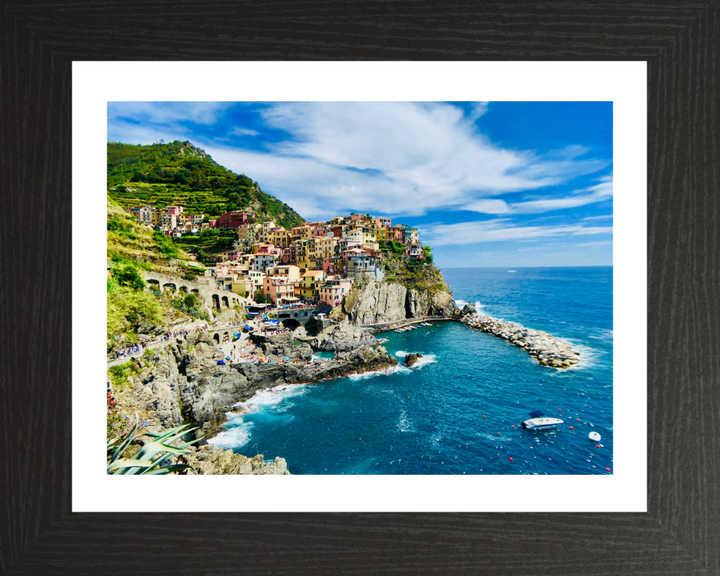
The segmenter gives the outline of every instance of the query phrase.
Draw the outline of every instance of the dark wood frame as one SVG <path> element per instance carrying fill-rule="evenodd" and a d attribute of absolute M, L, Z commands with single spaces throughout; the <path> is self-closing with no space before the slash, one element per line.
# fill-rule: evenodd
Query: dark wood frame
<path fill-rule="evenodd" d="M 34 2 L 10 0 L 0 5 L 0 188 L 2 192 L 0 268 L 0 425 L 2 444 L 0 472 L 0 574 L 116 573 L 249 574 L 425 573 L 594 575 L 717 574 L 720 570 L 720 385 L 720 356 L 713 346 L 720 316 L 718 231 L 720 170 L 720 78 L 718 1 L 685 0 L 500 2 L 431 2 L 427 0 L 346 2 L 305 0 L 252 2 L 167 0 L 142 3 L 131 0 Z M 273 60 L 647 60 L 649 81 L 648 220 L 648 514 L 71 514 L 71 64 L 73 60 Z"/>

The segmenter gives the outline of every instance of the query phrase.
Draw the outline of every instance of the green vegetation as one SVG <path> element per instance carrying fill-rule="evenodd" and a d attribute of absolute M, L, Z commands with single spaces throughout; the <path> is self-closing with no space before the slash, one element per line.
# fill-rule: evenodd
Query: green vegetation
<path fill-rule="evenodd" d="M 293 209 L 261 190 L 256 182 L 244 175 L 234 173 L 218 164 L 202 150 L 187 142 L 176 141 L 167 144 L 163 143 L 144 146 L 118 143 L 107 143 L 108 196 L 124 207 L 143 205 L 158 207 L 177 205 L 183 206 L 188 214 L 204 214 L 210 218 L 231 210 L 246 209 L 256 212 L 260 219 L 272 218 L 280 225 L 289 228 L 298 225 L 304 221 Z"/>
<path fill-rule="evenodd" d="M 200 311 L 201 303 L 195 294 L 186 294 L 180 293 L 171 299 L 171 306 L 189 316 L 195 318 L 201 318 L 207 321 L 210 320 L 208 313 Z"/>
<path fill-rule="evenodd" d="M 204 263 L 207 262 L 207 255 L 211 254 L 231 250 L 233 249 L 237 234 L 234 229 L 227 229 L 220 228 L 216 229 L 205 229 L 197 236 L 185 235 L 174 240 L 177 245 L 182 247 L 186 251 L 195 253 L 200 261 Z"/>
<path fill-rule="evenodd" d="M 121 286 L 131 288 L 135 290 L 142 290 L 145 286 L 145 282 L 133 265 L 129 264 L 125 264 L 120 268 L 116 269 L 113 279 L 117 282 L 118 286 Z M 108 286 L 108 292 L 112 292 L 110 286 Z"/>
<path fill-rule="evenodd" d="M 447 287 L 440 272 L 433 263 L 432 248 L 424 245 L 422 249 L 424 259 L 420 260 L 409 259 L 405 258 L 405 248 L 402 243 L 391 241 L 379 243 L 384 257 L 382 261 L 385 271 L 385 281 L 398 283 L 410 288 L 432 292 L 445 291 Z"/>
<path fill-rule="evenodd" d="M 136 329 L 142 323 L 153 325 L 164 324 L 164 311 L 156 296 L 149 292 L 126 287 L 120 287 L 108 293 L 107 304 L 107 333 L 109 341 L 116 340 L 118 336 L 124 336 L 124 342 L 137 342 Z"/>
<path fill-rule="evenodd" d="M 129 432 L 108 440 L 107 445 L 107 473 L 111 475 L 119 474 L 132 475 L 156 475 L 178 473 L 191 467 L 187 464 L 176 462 L 172 464 L 166 463 L 171 456 L 181 456 L 191 452 L 186 448 L 200 439 L 182 443 L 178 446 L 171 445 L 198 428 L 190 428 L 190 424 L 174 428 L 161 434 L 147 432 L 143 434 L 136 434 L 138 426 L 138 418 L 136 413 L 135 418 L 135 424 Z M 129 454 L 135 446 L 140 446 L 131 457 L 122 457 L 125 453 Z M 138 439 L 143 435 L 149 437 L 151 441 L 143 442 Z"/>
<path fill-rule="evenodd" d="M 113 201 L 107 200 L 107 256 L 114 270 L 130 264 L 138 269 L 154 270 L 166 273 L 170 273 L 169 259 L 174 258 L 188 259 L 189 255 L 173 243 L 169 237 L 159 233 L 155 233 L 149 228 L 137 222 L 124 210 Z"/>

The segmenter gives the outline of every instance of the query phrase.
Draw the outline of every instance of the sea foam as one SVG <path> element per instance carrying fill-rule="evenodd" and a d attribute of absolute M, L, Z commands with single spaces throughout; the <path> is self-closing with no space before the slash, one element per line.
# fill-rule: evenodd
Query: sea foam
<path fill-rule="evenodd" d="M 253 422 L 245 422 L 245 417 L 250 414 L 268 410 L 278 413 L 286 412 L 291 406 L 288 402 L 281 406 L 282 402 L 290 398 L 303 394 L 307 390 L 307 385 L 299 384 L 282 386 L 258 391 L 249 399 L 234 405 L 235 411 L 226 413 L 227 421 L 224 426 L 225 430 L 213 438 L 208 440 L 208 443 L 225 448 L 235 448 L 244 446 L 250 441 Z"/>
<path fill-rule="evenodd" d="M 437 361 L 435 354 L 423 354 L 422 358 L 418 358 L 416 362 L 412 367 L 412 369 L 417 369 L 429 364 L 434 363 Z M 403 350 L 399 350 L 395 352 L 396 356 L 400 358 L 405 358 L 409 353 Z"/>

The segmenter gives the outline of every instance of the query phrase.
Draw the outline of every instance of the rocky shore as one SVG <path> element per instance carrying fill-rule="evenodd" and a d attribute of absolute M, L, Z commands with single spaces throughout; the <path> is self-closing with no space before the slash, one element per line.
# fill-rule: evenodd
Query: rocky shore
<path fill-rule="evenodd" d="M 470 305 L 464 308 L 462 322 L 469 327 L 503 338 L 510 343 L 523 349 L 538 360 L 539 364 L 543 366 L 558 368 L 568 368 L 580 362 L 580 353 L 569 344 L 545 332 L 526 328 L 516 323 L 501 320 L 475 312 L 474 307 Z"/>
<path fill-rule="evenodd" d="M 312 349 L 309 343 L 294 344 L 293 333 L 283 333 L 273 337 L 259 335 L 253 338 L 257 347 L 251 351 L 251 361 L 230 365 L 217 363 L 225 359 L 225 355 L 207 334 L 200 332 L 183 337 L 165 347 L 152 350 L 142 357 L 132 359 L 131 375 L 123 390 L 118 392 L 118 400 L 128 413 L 139 413 L 147 423 L 147 431 L 158 431 L 189 423 L 201 428 L 195 432 L 197 438 L 209 439 L 221 431 L 226 415 L 239 403 L 249 399 L 258 391 L 283 385 L 320 382 L 362 372 L 379 370 L 397 364 L 397 360 L 369 334 L 343 322 L 320 333 L 312 342 L 313 348 L 335 350 L 335 358 L 320 361 L 313 359 Z M 282 458 L 265 463 L 262 456 L 250 458 L 203 444 L 186 459 L 201 474 L 288 474 L 286 462 Z"/>

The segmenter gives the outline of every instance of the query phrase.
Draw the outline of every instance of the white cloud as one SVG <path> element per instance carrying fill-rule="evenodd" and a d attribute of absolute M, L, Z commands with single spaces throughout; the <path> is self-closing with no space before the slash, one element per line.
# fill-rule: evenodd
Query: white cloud
<path fill-rule="evenodd" d="M 476 130 L 473 122 L 488 109 L 485 103 L 478 104 L 468 118 L 458 106 L 436 103 L 312 102 L 273 104 L 261 112 L 266 123 L 291 134 L 292 138 L 274 146 L 267 153 L 217 147 L 207 151 L 231 169 L 245 171 L 259 181 L 263 188 L 287 202 L 301 195 L 322 209 L 306 214 L 312 219 L 343 210 L 371 211 L 401 216 L 426 214 L 429 210 L 473 205 L 498 214 L 507 213 L 504 201 L 488 197 L 559 184 L 577 176 L 598 171 L 611 163 L 603 159 L 581 159 L 589 150 L 580 146 L 571 146 L 542 157 L 530 151 L 508 150 L 494 144 Z M 544 211 L 538 203 L 531 211 Z"/>
<path fill-rule="evenodd" d="M 583 243 L 577 244 L 577 246 L 597 246 L 608 245 L 612 245 L 613 242 L 610 240 L 606 240 L 608 241 L 602 241 Z"/>
<path fill-rule="evenodd" d="M 260 135 L 258 131 L 252 129 L 237 127 L 235 127 L 228 133 L 232 135 L 243 136 L 255 136 Z"/>
<path fill-rule="evenodd" d="M 557 210 L 577 207 L 600 202 L 612 198 L 613 192 L 612 175 L 600 179 L 598 184 L 579 190 L 574 191 L 562 197 L 511 203 L 507 203 L 502 200 L 478 200 L 464 207 L 465 210 L 488 214 L 519 214 L 542 213 Z M 598 218 L 607 218 L 606 215 Z"/>
<path fill-rule="evenodd" d="M 467 209 L 490 214 L 536 213 L 589 203 L 606 192 L 591 189 L 563 198 L 540 198 L 518 203 L 508 203 L 497 197 L 507 193 L 536 190 L 564 183 L 576 177 L 596 172 L 608 167 L 610 160 L 587 157 L 589 150 L 581 145 L 573 145 L 542 155 L 529 150 L 510 150 L 493 143 L 478 131 L 475 121 L 487 112 L 487 103 L 477 103 L 467 116 L 459 106 L 441 103 L 375 102 L 319 102 L 273 103 L 259 110 L 266 124 L 289 133 L 289 139 L 260 152 L 223 145 L 221 137 L 208 142 L 194 136 L 187 123 L 216 124 L 229 103 L 124 103 L 108 104 L 108 139 L 134 143 L 149 143 L 159 140 L 187 139 L 202 147 L 218 162 L 236 172 L 245 173 L 259 182 L 262 188 L 295 208 L 306 218 L 317 219 L 345 211 L 354 210 L 399 216 L 419 216 L 435 209 Z M 257 131 L 242 127 L 233 127 L 228 134 L 255 136 Z"/>
<path fill-rule="evenodd" d="M 468 222 L 446 225 L 438 225 L 418 227 L 424 242 L 435 246 L 450 245 L 461 245 L 547 237 L 596 235 L 612 233 L 612 227 L 586 227 L 578 225 L 543 226 L 517 226 L 507 219 L 495 219 L 497 220 Z"/>
<path fill-rule="evenodd" d="M 135 122 L 159 124 L 165 124 L 179 122 L 189 122 L 210 125 L 215 123 L 220 115 L 231 104 L 224 102 L 108 102 L 108 120 L 119 119 L 131 119 Z"/>

